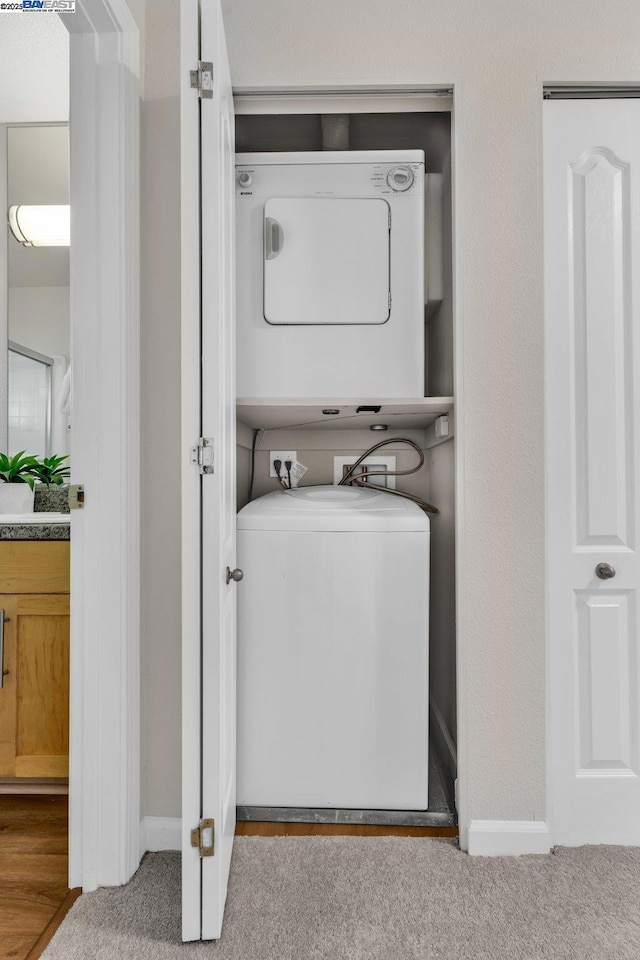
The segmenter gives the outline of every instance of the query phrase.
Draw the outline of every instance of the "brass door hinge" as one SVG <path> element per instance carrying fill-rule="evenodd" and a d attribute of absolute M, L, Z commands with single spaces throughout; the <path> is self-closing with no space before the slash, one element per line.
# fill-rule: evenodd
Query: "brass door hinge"
<path fill-rule="evenodd" d="M 200 820 L 200 825 L 191 831 L 191 846 L 199 849 L 199 853 L 200 857 L 214 856 L 214 839 L 215 831 L 214 827 L 215 823 L 214 819 L 208 818 Z"/>

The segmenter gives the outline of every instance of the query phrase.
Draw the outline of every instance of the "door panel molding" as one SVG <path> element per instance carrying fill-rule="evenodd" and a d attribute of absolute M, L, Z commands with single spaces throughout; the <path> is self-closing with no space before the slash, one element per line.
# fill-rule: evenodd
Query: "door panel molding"
<path fill-rule="evenodd" d="M 576 592 L 575 673 L 577 679 L 576 712 L 577 776 L 600 776 L 607 773 L 637 777 L 638 769 L 638 726 L 639 722 L 636 654 L 632 640 L 637 634 L 635 591 L 628 590 L 608 593 Z"/>
<path fill-rule="evenodd" d="M 571 182 L 569 190 L 570 282 L 572 288 L 573 330 L 575 357 L 575 476 L 584 478 L 584 483 L 576 482 L 576 544 L 581 545 L 634 545 L 634 477 L 633 416 L 629 393 L 633 375 L 631 344 L 632 324 L 630 278 L 630 216 L 631 207 L 629 163 L 605 147 L 591 147 L 569 166 Z M 609 389 L 598 389 L 597 385 L 606 383 Z"/>

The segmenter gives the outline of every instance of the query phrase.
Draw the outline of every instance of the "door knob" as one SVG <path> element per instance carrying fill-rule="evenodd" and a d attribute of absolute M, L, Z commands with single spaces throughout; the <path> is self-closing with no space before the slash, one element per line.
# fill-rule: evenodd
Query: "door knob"
<path fill-rule="evenodd" d="M 242 580 L 244 575 L 242 570 L 238 568 L 232 570 L 227 566 L 226 573 L 226 583 L 229 584 L 232 580 L 238 582 Z"/>
<path fill-rule="evenodd" d="M 595 571 L 596 576 L 600 579 L 605 580 L 615 577 L 616 571 L 614 567 L 610 564 L 605 562 L 601 562 L 596 566 Z"/>

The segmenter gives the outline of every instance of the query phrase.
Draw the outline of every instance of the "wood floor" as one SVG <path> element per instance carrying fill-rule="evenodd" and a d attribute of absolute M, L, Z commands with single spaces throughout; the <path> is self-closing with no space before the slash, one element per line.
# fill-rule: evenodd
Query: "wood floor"
<path fill-rule="evenodd" d="M 458 828 L 453 826 L 436 827 L 432 826 L 388 826 L 353 824 L 326 824 L 245 821 L 236 823 L 236 836 L 262 836 L 266 837 L 283 836 L 375 836 L 440 837 L 458 837 Z"/>
<path fill-rule="evenodd" d="M 10 796 L 0 796 L 0 960 L 37 960 L 80 891 L 67 889 L 67 796 Z"/>

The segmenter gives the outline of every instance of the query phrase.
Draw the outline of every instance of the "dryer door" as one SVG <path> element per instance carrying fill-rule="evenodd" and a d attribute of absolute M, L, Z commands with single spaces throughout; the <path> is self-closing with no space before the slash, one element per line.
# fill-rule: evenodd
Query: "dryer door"
<path fill-rule="evenodd" d="M 264 204 L 264 319 L 272 325 L 329 325 L 384 324 L 390 317 L 390 206 L 384 199 L 304 198 L 272 198 Z"/>

